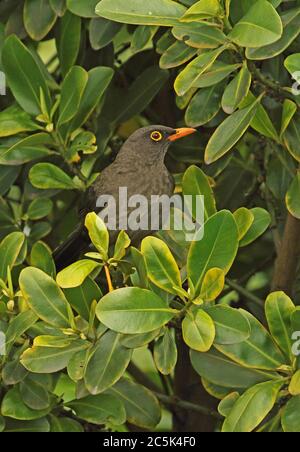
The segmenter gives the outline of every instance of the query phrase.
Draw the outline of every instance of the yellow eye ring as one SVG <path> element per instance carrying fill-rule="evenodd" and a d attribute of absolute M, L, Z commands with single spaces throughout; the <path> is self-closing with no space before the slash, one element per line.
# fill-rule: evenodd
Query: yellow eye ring
<path fill-rule="evenodd" d="M 156 142 L 157 142 L 161 141 L 163 137 L 161 133 L 158 131 L 153 131 L 151 134 L 151 139 Z"/>

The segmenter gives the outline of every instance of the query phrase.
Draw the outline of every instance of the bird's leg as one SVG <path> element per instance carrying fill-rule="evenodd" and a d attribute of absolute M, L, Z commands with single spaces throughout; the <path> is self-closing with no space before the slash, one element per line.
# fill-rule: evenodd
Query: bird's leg
<path fill-rule="evenodd" d="M 104 268 L 107 281 L 108 287 L 109 292 L 113 292 L 114 290 L 114 288 L 112 282 L 110 273 L 108 265 L 104 265 Z"/>

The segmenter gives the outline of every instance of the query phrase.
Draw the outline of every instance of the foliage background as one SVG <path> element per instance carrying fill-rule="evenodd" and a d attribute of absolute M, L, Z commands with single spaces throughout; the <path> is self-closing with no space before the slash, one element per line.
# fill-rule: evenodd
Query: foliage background
<path fill-rule="evenodd" d="M 236 431 L 300 431 L 300 367 L 292 348 L 295 332 L 300 331 L 298 265 L 300 231 L 299 126 L 299 98 L 292 88 L 296 71 L 300 71 L 299 40 L 300 1 L 230 0 L 171 1 L 107 0 L 1 0 L 0 5 L 0 67 L 8 79 L 7 95 L 0 97 L 0 285 L 0 329 L 6 333 L 6 354 L 1 359 L 1 402 L 0 431 L 92 431 L 111 430 Z M 114 250 L 109 247 L 107 231 L 92 213 L 85 222 L 96 251 L 58 274 L 50 252 L 66 239 L 78 224 L 78 214 L 87 190 L 102 169 L 112 162 L 124 140 L 138 127 L 155 123 L 173 126 L 190 125 L 201 132 L 170 149 L 166 165 L 175 176 L 179 193 L 204 194 L 207 208 L 204 240 L 191 246 L 173 231 L 143 241 L 140 250 L 131 247 L 127 235 L 122 233 Z M 110 271 L 116 290 L 108 294 L 104 268 Z M 146 307 L 150 312 L 146 318 L 139 313 Z"/>

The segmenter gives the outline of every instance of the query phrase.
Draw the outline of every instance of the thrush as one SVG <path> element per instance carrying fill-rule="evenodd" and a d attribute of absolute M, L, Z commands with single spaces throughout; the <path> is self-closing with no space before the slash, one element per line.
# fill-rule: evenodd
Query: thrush
<path fill-rule="evenodd" d="M 84 217 L 90 210 L 99 213 L 99 199 L 104 196 L 114 198 L 116 205 L 116 212 L 120 213 L 120 202 L 119 198 L 120 188 L 126 188 L 128 199 L 137 195 L 142 196 L 149 201 L 150 207 L 154 195 L 163 195 L 172 196 L 174 189 L 174 180 L 165 165 L 165 157 L 171 144 L 176 141 L 197 131 L 191 128 L 180 128 L 176 129 L 164 126 L 159 125 L 141 128 L 134 132 L 122 146 L 114 162 L 107 167 L 98 177 L 88 191 L 86 201 L 86 205 L 82 212 L 78 227 L 64 244 L 55 250 L 54 257 L 58 270 L 62 269 L 77 259 L 80 254 L 89 247 L 89 241 L 87 233 L 84 227 Z M 135 244 L 145 236 L 151 234 L 151 229 L 141 231 L 131 230 L 129 226 L 126 231 Z M 124 218 L 118 217 L 116 223 L 116 228 L 110 231 L 111 243 L 115 240 L 124 223 Z M 127 216 L 131 213 L 133 209 L 127 209 Z"/>

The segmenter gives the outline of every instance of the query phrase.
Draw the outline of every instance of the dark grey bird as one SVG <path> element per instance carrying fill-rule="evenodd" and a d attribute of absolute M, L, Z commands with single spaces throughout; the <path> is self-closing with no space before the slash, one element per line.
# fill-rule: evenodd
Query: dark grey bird
<path fill-rule="evenodd" d="M 118 213 L 120 208 L 119 201 L 119 191 L 121 187 L 127 189 L 127 199 L 135 195 L 143 195 L 151 204 L 151 196 L 156 195 L 164 195 L 171 196 L 174 191 L 174 181 L 165 164 L 165 157 L 171 143 L 197 131 L 191 128 L 182 128 L 176 129 L 159 125 L 155 125 L 139 129 L 132 134 L 123 145 L 113 163 L 102 172 L 88 191 L 86 205 L 79 220 L 79 226 L 64 244 L 54 251 L 54 257 L 58 270 L 62 269 L 77 259 L 80 254 L 88 248 L 90 242 L 84 226 L 84 216 L 91 211 L 99 212 L 99 196 L 111 196 L 115 199 Z M 135 244 L 145 236 L 151 234 L 152 230 L 132 231 L 129 227 L 126 231 Z M 119 231 L 124 228 L 118 227 L 124 218 L 117 218 L 117 229 L 110 231 L 111 241 L 114 241 Z M 133 209 L 128 209 L 127 213 L 129 216 Z"/>

